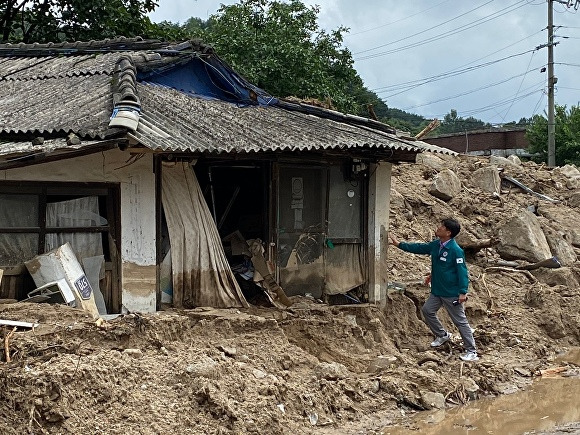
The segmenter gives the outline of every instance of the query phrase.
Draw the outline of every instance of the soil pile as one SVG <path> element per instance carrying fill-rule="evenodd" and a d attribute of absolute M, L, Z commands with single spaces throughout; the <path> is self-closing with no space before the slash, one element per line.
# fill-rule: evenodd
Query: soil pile
<path fill-rule="evenodd" d="M 0 350 L 0 426 L 4 434 L 41 433 L 146 433 L 269 434 L 292 433 L 379 433 L 384 426 L 405 421 L 411 411 L 459 404 L 486 395 L 510 393 L 528 385 L 533 377 L 548 370 L 577 377 L 580 368 L 574 363 L 555 359 L 568 348 L 580 345 L 580 265 L 576 260 L 561 268 L 517 269 L 499 257 L 496 245 L 501 227 L 521 210 L 534 210 L 547 234 L 551 228 L 579 252 L 568 227 L 573 227 L 577 212 L 572 204 L 579 189 L 570 188 L 566 174 L 528 162 L 503 170 L 536 192 L 560 201 L 553 203 L 512 186 L 504 186 L 499 194 L 487 193 L 475 185 L 472 176 L 477 169 L 489 165 L 489 158 L 455 157 L 436 162 L 455 173 L 462 182 L 460 193 L 445 202 L 428 193 L 433 180 L 441 170 L 427 164 L 398 166 L 393 169 L 391 229 L 400 239 L 429 241 L 440 218 L 451 216 L 458 218 L 474 248 L 466 252 L 472 287 L 466 309 L 482 357 L 478 363 L 466 364 L 459 360 L 461 340 L 445 314 L 440 315 L 455 337 L 439 349 L 429 348 L 432 337 L 420 316 L 420 308 L 430 290 L 421 283 L 429 268 L 429 259 L 392 249 L 385 267 L 392 282 L 384 306 L 364 304 L 330 306 L 306 297 L 293 297 L 295 304 L 287 310 L 252 307 L 246 310 L 220 310 L 205 308 L 184 311 L 169 310 L 147 315 L 129 314 L 104 323 L 95 323 L 82 312 L 65 306 L 18 303 L 0 306 L 0 318 L 40 323 L 34 330 L 18 329 Z M 5 362 L 7 349 L 12 362 Z"/>

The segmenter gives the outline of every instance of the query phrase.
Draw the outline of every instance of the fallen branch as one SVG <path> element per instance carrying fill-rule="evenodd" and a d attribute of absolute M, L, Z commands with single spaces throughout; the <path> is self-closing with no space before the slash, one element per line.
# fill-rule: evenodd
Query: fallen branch
<path fill-rule="evenodd" d="M 538 282 L 537 280 L 529 271 L 525 270 L 513 269 L 505 267 L 489 267 L 485 268 L 486 273 L 487 272 L 502 272 L 517 273 L 521 273 L 527 276 L 530 281 L 534 284 Z"/>
<path fill-rule="evenodd" d="M 7 363 L 11 363 L 10 352 L 10 340 L 13 336 L 17 329 L 17 327 L 14 327 L 10 332 L 6 334 L 4 338 L 4 342 L 5 358 Z"/>

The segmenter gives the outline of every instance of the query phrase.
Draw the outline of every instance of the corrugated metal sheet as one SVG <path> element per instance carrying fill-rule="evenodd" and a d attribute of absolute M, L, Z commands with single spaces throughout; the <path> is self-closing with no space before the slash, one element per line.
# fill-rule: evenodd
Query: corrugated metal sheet
<path fill-rule="evenodd" d="M 74 132 L 81 137 L 104 138 L 112 110 L 111 77 L 103 74 L 90 76 L 49 78 L 38 82 L 16 80 L 0 81 L 0 126 L 2 133 L 15 134 L 21 133 L 48 134 L 60 132 Z"/>
<path fill-rule="evenodd" d="M 402 139 L 395 135 L 367 128 L 355 126 L 308 114 L 282 109 L 278 107 L 248 106 L 242 107 L 221 101 L 193 98 L 171 89 L 149 84 L 138 84 L 138 90 L 142 104 L 142 117 L 137 130 L 133 135 L 140 143 L 154 150 L 170 151 L 215 152 L 240 152 L 314 150 L 362 148 L 399 150 L 413 152 L 420 152 L 426 144 Z"/>
<path fill-rule="evenodd" d="M 9 80 L 37 80 L 49 78 L 83 76 L 101 74 L 110 75 L 113 70 L 115 64 L 120 55 L 119 53 L 107 53 L 101 54 L 76 56 L 46 57 L 14 57 L 0 58 L 0 81 Z"/>

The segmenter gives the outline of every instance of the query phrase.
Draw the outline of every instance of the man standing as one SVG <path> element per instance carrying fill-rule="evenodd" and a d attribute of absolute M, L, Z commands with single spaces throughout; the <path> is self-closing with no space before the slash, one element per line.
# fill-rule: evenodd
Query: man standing
<path fill-rule="evenodd" d="M 454 239 L 460 230 L 460 225 L 455 219 L 444 219 L 435 231 L 436 239 L 428 243 L 411 243 L 399 242 L 394 235 L 389 234 L 390 243 L 404 251 L 419 254 L 431 255 L 431 293 L 422 308 L 422 312 L 428 325 L 436 338 L 431 344 L 432 348 L 440 346 L 449 340 L 452 335 L 444 329 L 437 316 L 437 311 L 443 305 L 459 331 L 463 340 L 465 351 L 460 357 L 463 361 L 478 361 L 478 357 L 472 330 L 466 317 L 463 304 L 467 299 L 468 286 L 469 282 L 464 252 Z"/>

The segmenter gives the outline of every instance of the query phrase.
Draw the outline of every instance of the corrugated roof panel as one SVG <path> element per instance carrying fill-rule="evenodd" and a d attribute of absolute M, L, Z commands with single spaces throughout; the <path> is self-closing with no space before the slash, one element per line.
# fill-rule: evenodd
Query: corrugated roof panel
<path fill-rule="evenodd" d="M 79 56 L 43 57 L 14 57 L 0 58 L 0 80 L 38 80 L 47 78 L 101 74 L 111 75 L 115 64 L 121 53 L 106 53 L 104 54 L 85 55 Z"/>
<path fill-rule="evenodd" d="M 399 138 L 394 135 L 367 128 L 363 128 L 327 119 L 321 117 L 274 107 L 252 106 L 242 107 L 221 101 L 193 98 L 168 88 L 147 84 L 138 84 L 138 90 L 143 107 L 142 120 L 134 136 L 149 148 L 168 151 L 221 152 L 240 152 L 290 150 L 311 150 L 365 148 L 390 149 L 417 152 L 422 150 L 421 144 Z M 157 132 L 151 127 L 158 127 Z"/>
<path fill-rule="evenodd" d="M 50 78 L 42 81 L 42 87 L 38 87 L 29 81 L 3 81 L 0 86 L 0 128 L 2 133 L 49 133 L 62 131 L 66 132 L 73 131 L 81 137 L 102 138 L 107 130 L 109 120 L 112 110 L 111 77 L 107 75 L 96 75 L 87 77 Z"/>
<path fill-rule="evenodd" d="M 60 139 L 55 139 L 45 140 L 43 144 L 38 145 L 34 145 L 30 142 L 4 142 L 0 143 L 0 156 L 4 157 L 14 155 L 14 156 L 23 155 L 27 156 L 44 153 L 47 154 L 62 151 L 66 152 L 94 146 L 103 142 L 101 141 L 84 141 L 80 144 L 76 145 L 68 145 L 66 139 L 58 138 Z"/>

